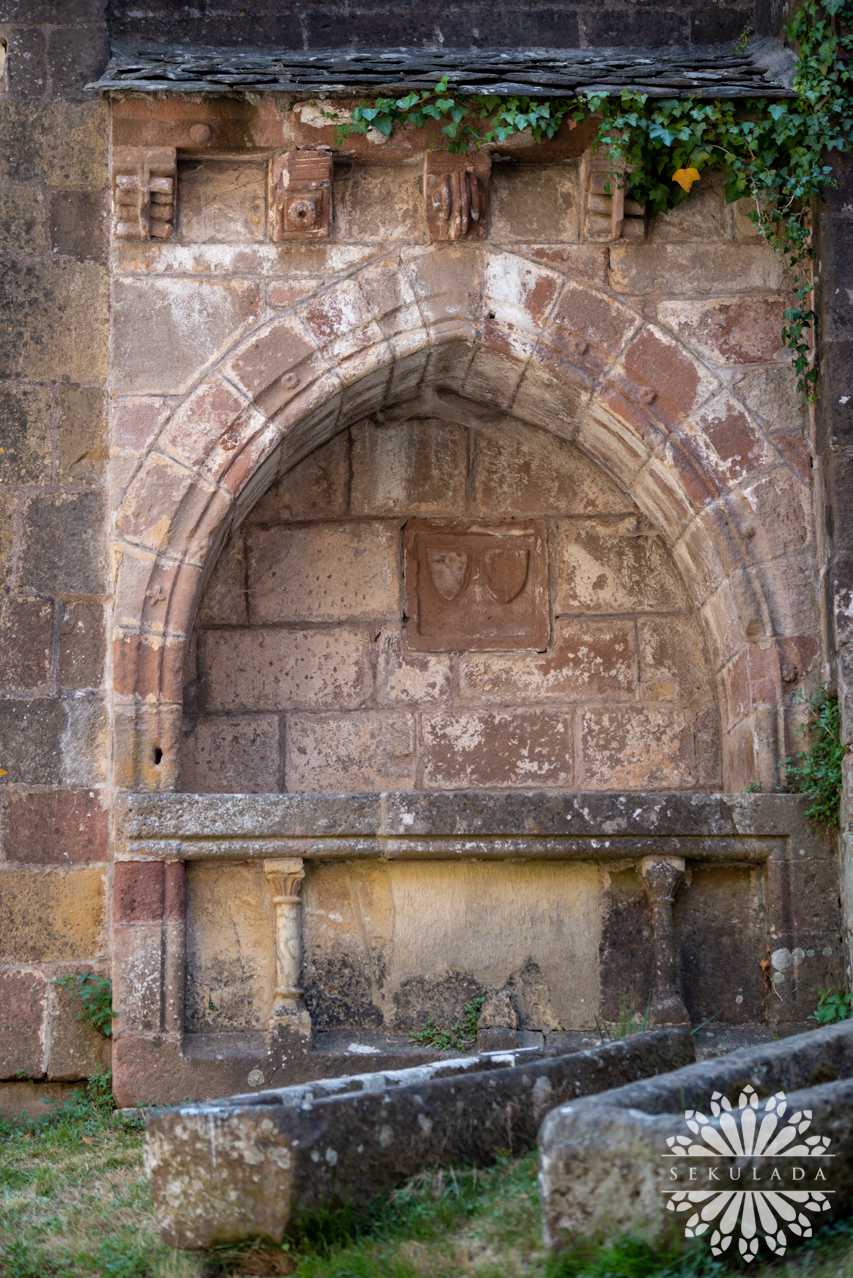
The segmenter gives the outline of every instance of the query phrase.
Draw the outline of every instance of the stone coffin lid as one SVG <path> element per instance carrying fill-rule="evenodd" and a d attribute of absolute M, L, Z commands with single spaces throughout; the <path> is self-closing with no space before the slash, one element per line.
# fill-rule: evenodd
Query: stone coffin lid
<path fill-rule="evenodd" d="M 249 51 L 204 47 L 140 44 L 117 45 L 102 78 L 87 87 L 104 92 L 132 89 L 141 92 L 303 92 L 307 89 L 328 93 L 373 92 L 405 93 L 409 90 L 430 89 L 446 74 L 455 90 L 464 93 L 541 98 L 596 92 L 615 94 L 626 88 L 655 97 L 705 96 L 724 97 L 791 97 L 795 55 L 778 40 L 769 37 L 752 40 L 744 53 L 733 53 L 730 45 L 691 45 L 660 48 L 514 49 L 333 49 L 310 51 Z"/>

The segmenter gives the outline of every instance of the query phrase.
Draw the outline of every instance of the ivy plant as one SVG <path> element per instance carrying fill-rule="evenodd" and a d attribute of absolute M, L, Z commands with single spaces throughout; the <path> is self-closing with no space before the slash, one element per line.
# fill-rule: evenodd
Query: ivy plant
<path fill-rule="evenodd" d="M 812 802 L 805 815 L 811 820 L 834 826 L 839 825 L 839 809 L 842 781 L 842 769 L 845 747 L 841 740 L 840 710 L 837 698 L 829 693 L 825 685 L 821 684 L 817 692 L 806 698 L 799 689 L 794 697 L 808 705 L 810 713 L 807 722 L 798 729 L 808 742 L 808 747 L 785 762 L 788 791 L 805 794 Z"/>
<path fill-rule="evenodd" d="M 653 213 L 663 213 L 689 198 L 692 186 L 710 169 L 724 170 L 727 200 L 749 199 L 751 220 L 765 240 L 784 258 L 795 302 L 784 314 L 783 340 L 790 349 L 800 392 L 812 400 L 816 378 L 813 331 L 817 316 L 811 306 L 813 242 L 811 221 L 813 201 L 834 184 L 827 155 L 849 151 L 853 143 L 853 62 L 853 0 L 805 0 L 786 27 L 787 40 L 798 51 L 793 97 L 788 100 L 749 99 L 737 101 L 691 97 L 661 100 L 625 90 L 617 99 L 600 93 L 547 100 L 518 96 L 458 95 L 444 77 L 434 88 L 359 104 L 336 128 L 337 139 L 375 129 L 388 136 L 397 122 L 423 128 L 431 121 L 438 122 L 450 152 L 461 153 L 529 129 L 537 144 L 553 138 L 564 121 L 598 120 L 595 146 L 607 150 L 617 186 L 630 182 L 633 196 Z M 751 32 L 745 31 L 734 46 L 740 53 L 747 47 Z"/>
<path fill-rule="evenodd" d="M 81 1011 L 77 1018 L 105 1037 L 111 1037 L 111 1023 L 116 1014 L 112 1011 L 111 1002 L 112 992 L 110 979 L 89 971 L 77 974 L 71 974 L 63 978 L 54 980 L 53 984 L 66 989 L 72 998 L 81 1000 Z"/>

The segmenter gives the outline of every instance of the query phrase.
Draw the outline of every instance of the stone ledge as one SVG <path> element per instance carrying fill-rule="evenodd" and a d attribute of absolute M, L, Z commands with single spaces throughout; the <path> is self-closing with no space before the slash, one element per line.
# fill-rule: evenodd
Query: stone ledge
<path fill-rule="evenodd" d="M 822 835 L 804 819 L 802 800 L 792 795 L 679 793 L 615 795 L 596 793 L 491 793 L 482 791 L 445 793 L 214 795 L 119 793 L 117 800 L 118 860 L 238 860 L 287 855 L 320 860 L 351 858 L 419 859 L 633 859 L 660 851 L 693 859 L 748 864 L 797 857 L 824 859 L 836 856 L 835 841 Z"/>

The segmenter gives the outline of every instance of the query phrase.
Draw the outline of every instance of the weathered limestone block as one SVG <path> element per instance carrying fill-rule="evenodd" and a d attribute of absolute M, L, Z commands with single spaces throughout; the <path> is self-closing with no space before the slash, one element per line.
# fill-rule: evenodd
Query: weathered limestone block
<path fill-rule="evenodd" d="M 831 1138 L 830 1158 L 820 1160 L 826 1179 L 818 1184 L 821 1192 L 831 1191 L 829 1209 L 818 1220 L 847 1209 L 853 1178 L 853 1022 L 814 1031 L 762 1047 L 741 1050 L 715 1060 L 681 1068 L 668 1075 L 555 1108 L 545 1119 L 539 1139 L 541 1192 L 546 1245 L 558 1251 L 579 1237 L 610 1237 L 629 1231 L 655 1244 L 673 1241 L 682 1232 L 686 1217 L 668 1209 L 665 1191 L 673 1188 L 667 1139 L 688 1133 L 684 1109 L 707 1114 L 714 1092 L 730 1099 L 733 1106 L 747 1083 L 761 1095 L 786 1090 L 788 1117 L 804 1110 L 811 1119 L 810 1134 Z M 774 1159 L 745 1155 L 734 1157 L 706 1155 L 701 1158 L 701 1178 L 707 1186 L 707 1168 L 721 1168 L 720 1180 L 729 1181 L 728 1167 L 755 1168 L 757 1178 L 768 1185 Z M 710 1119 L 708 1125 L 719 1133 L 726 1115 Z"/>
<path fill-rule="evenodd" d="M 147 1119 L 145 1160 L 161 1231 L 168 1244 L 192 1249 L 263 1234 L 280 1241 L 289 1222 L 346 1203 L 356 1207 L 429 1166 L 490 1163 L 497 1149 L 511 1148 L 516 1154 L 532 1146 L 540 1120 L 552 1104 L 688 1063 L 695 1053 L 691 1037 L 666 1030 L 563 1057 L 531 1054 L 523 1064 L 514 1054 L 464 1058 L 392 1073 L 357 1076 L 157 1113 Z"/>

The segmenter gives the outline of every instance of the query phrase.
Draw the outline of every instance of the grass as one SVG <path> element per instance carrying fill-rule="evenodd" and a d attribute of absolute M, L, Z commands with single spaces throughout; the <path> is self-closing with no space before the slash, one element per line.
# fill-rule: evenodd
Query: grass
<path fill-rule="evenodd" d="M 282 1247 L 259 1243 L 195 1253 L 173 1252 L 160 1240 L 142 1167 L 142 1117 L 127 1119 L 112 1112 L 103 1087 L 32 1122 L 0 1123 L 0 1277 L 5 1278 L 222 1278 L 240 1275 L 294 1275 L 298 1278 L 713 1278 L 733 1271 L 700 1250 L 680 1258 L 655 1252 L 637 1239 L 621 1239 L 611 1247 L 588 1249 L 550 1258 L 541 1246 L 535 1155 L 517 1159 L 504 1156 L 491 1169 L 426 1172 L 361 1213 L 338 1212 L 312 1221 Z M 853 1219 L 823 1228 L 809 1246 L 780 1261 L 744 1269 L 753 1278 L 853 1278 Z"/>

